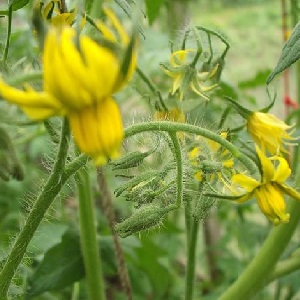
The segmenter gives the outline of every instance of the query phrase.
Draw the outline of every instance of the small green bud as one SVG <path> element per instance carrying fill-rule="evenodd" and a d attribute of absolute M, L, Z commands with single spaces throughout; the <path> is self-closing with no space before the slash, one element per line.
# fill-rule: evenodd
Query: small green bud
<path fill-rule="evenodd" d="M 174 207 L 160 207 L 153 205 L 148 205 L 139 209 L 130 217 L 120 223 L 116 224 L 115 228 L 117 233 L 123 238 L 138 232 L 160 225 L 164 217 L 170 210 L 174 209 Z"/>
<path fill-rule="evenodd" d="M 143 163 L 143 160 L 153 152 L 153 151 L 142 152 L 136 151 L 128 154 L 117 160 L 111 162 L 112 168 L 114 170 L 126 169 L 139 166 L 139 165 Z"/>
<path fill-rule="evenodd" d="M 117 197 L 118 197 L 124 192 L 127 190 L 127 191 L 131 191 L 134 187 L 145 181 L 147 181 L 151 180 L 157 175 L 157 171 L 153 170 L 146 172 L 129 180 L 128 182 L 117 188 L 114 192 L 116 196 Z"/>

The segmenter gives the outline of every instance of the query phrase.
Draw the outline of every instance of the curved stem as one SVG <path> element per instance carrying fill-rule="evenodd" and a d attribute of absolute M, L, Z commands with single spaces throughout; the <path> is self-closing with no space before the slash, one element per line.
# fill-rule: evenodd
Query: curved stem
<path fill-rule="evenodd" d="M 62 176 L 64 169 L 65 161 L 67 156 L 69 136 L 69 127 L 67 121 L 64 119 L 58 153 L 53 170 L 27 218 L 26 223 L 19 234 L 16 240 L 0 274 L 0 299 L 4 300 L 7 299 L 7 293 L 12 279 L 26 251 L 27 247 L 44 216 L 47 210 L 59 192 L 65 182 L 66 178 L 63 181 Z"/>
<path fill-rule="evenodd" d="M 94 205 L 90 183 L 90 177 L 88 171 L 83 169 L 78 172 L 75 177 L 78 189 L 79 205 L 80 229 L 80 233 L 81 245 L 85 268 L 87 284 L 89 295 L 89 299 L 94 300 L 100 300 L 105 299 L 103 276 L 102 275 L 102 267 L 99 254 L 99 249 L 97 241 L 96 221 L 94 211 Z"/>
<path fill-rule="evenodd" d="M 199 224 L 199 220 L 195 218 L 194 217 L 192 224 L 191 232 L 188 245 L 188 254 L 187 267 L 186 274 L 185 295 L 185 300 L 192 300 L 193 298 L 194 292 L 195 270 L 196 266 L 195 262 L 195 258 L 197 243 Z"/>
<path fill-rule="evenodd" d="M 218 143 L 225 148 L 249 170 L 251 174 L 257 174 L 258 170 L 257 165 L 247 156 L 241 152 L 238 148 L 228 141 L 224 139 L 219 135 L 213 132 L 203 128 L 193 125 L 173 122 L 167 121 L 163 121 L 159 122 L 152 122 L 136 124 L 129 127 L 125 129 L 124 133 L 126 138 L 139 133 L 147 131 L 166 131 L 170 133 L 179 131 L 186 132 L 193 134 L 199 135 L 214 141 Z"/>
<path fill-rule="evenodd" d="M 285 249 L 292 236 L 300 218 L 300 203 L 292 200 L 289 211 L 292 211 L 290 222 L 288 224 L 280 225 L 274 228 L 268 236 L 259 252 L 233 285 L 220 297 L 220 300 L 242 299 L 244 300 L 248 299 L 269 282 L 267 278 L 269 274 Z"/>

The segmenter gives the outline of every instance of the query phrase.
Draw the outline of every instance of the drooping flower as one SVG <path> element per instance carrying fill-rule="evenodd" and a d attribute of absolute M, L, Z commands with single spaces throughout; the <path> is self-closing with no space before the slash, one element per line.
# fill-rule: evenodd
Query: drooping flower
<path fill-rule="evenodd" d="M 38 92 L 27 86 L 24 92 L 8 85 L 0 79 L 0 95 L 10 102 L 19 106 L 31 119 L 40 120 L 56 115 L 66 116 L 69 120 L 74 138 L 81 151 L 91 156 L 97 165 L 103 164 L 109 158 L 114 158 L 118 156 L 123 136 L 123 131 L 121 115 L 118 106 L 111 96 L 121 88 L 132 74 L 134 67 L 128 68 L 127 73 L 121 75 L 121 62 L 118 56 L 109 48 L 99 45 L 87 36 L 81 35 L 75 44 L 76 32 L 71 28 L 63 27 L 61 31 L 50 29 L 46 37 L 43 56 L 44 70 L 44 80 L 43 91 Z"/>
<path fill-rule="evenodd" d="M 172 53 L 169 65 L 160 64 L 162 67 L 165 73 L 173 79 L 173 85 L 171 91 L 172 95 L 179 91 L 180 96 L 180 100 L 182 100 L 184 95 L 189 88 L 195 93 L 207 100 L 209 99 L 205 93 L 210 91 L 217 87 L 217 84 L 203 84 L 208 81 L 217 73 L 218 65 L 215 65 L 211 70 L 207 71 L 198 71 L 193 64 L 193 61 L 189 61 L 188 58 L 189 54 L 193 54 L 197 55 L 195 49 L 187 49 L 183 50 L 180 50 Z"/>
<path fill-rule="evenodd" d="M 231 187 L 234 194 L 239 194 L 242 188 L 243 193 L 236 201 L 239 203 L 243 203 L 253 197 L 255 197 L 261 210 L 266 216 L 266 217 L 272 221 L 275 226 L 281 223 L 288 223 L 290 216 L 286 211 L 286 207 L 283 195 L 286 194 L 300 201 L 300 194 L 295 190 L 286 184 L 285 182 L 289 177 L 291 173 L 291 170 L 286 160 L 282 157 L 277 156 L 273 157 L 268 157 L 262 152 L 258 146 L 255 147 L 261 164 L 261 180 L 259 181 L 244 174 L 239 174 L 233 175 L 232 180 L 233 185 Z"/>
<path fill-rule="evenodd" d="M 289 126 L 284 122 L 273 115 L 268 113 L 257 112 L 253 112 L 249 117 L 247 121 L 247 129 L 253 139 L 255 143 L 261 147 L 263 151 L 267 150 L 272 155 L 278 154 L 280 152 L 287 152 L 284 146 L 288 141 L 295 140 L 291 136 L 289 130 L 291 130 L 293 126 Z"/>

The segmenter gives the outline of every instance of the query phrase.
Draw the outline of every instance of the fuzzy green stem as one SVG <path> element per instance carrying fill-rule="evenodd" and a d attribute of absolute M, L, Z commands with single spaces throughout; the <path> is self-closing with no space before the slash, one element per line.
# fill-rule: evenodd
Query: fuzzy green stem
<path fill-rule="evenodd" d="M 2 60 L 2 63 L 6 63 L 7 58 L 8 54 L 9 47 L 10 41 L 11 32 L 12 18 L 13 7 L 12 4 L 10 4 L 8 10 L 8 19 L 7 36 L 6 43 L 4 49 Z"/>
<path fill-rule="evenodd" d="M 75 177 L 78 189 L 79 205 L 80 229 L 81 245 L 85 268 L 89 297 L 90 300 L 100 300 L 105 299 L 104 284 L 102 273 L 102 267 L 99 254 L 100 253 L 97 240 L 96 221 L 94 213 L 94 205 L 90 183 L 90 177 L 88 171 L 83 169 L 78 172 Z"/>
<path fill-rule="evenodd" d="M 220 300 L 244 299 L 242 300 L 250 299 L 262 286 L 264 282 L 264 286 L 269 282 L 267 278 L 285 249 L 292 236 L 300 218 L 300 203 L 296 201 L 292 201 L 289 207 L 289 211 L 292 212 L 289 224 L 282 224 L 274 228 L 268 236 L 258 254 L 254 258 L 244 271 L 228 290 L 221 296 Z"/>
<path fill-rule="evenodd" d="M 0 274 L 0 299 L 4 300 L 7 299 L 7 293 L 12 279 L 26 251 L 27 247 L 39 225 L 43 219 L 44 215 L 64 184 L 67 178 L 62 178 L 65 162 L 67 155 L 69 142 L 69 127 L 67 121 L 64 119 L 58 153 L 53 170 L 44 187 L 33 206 L 27 218 L 26 223 L 19 234 L 16 240 Z"/>
<path fill-rule="evenodd" d="M 171 138 L 174 148 L 173 150 L 177 167 L 177 173 L 176 184 L 177 188 L 176 203 L 175 202 L 176 208 L 179 208 L 181 204 L 183 196 L 183 163 L 182 158 L 181 147 L 177 136 L 175 132 L 174 132 L 169 133 L 169 134 Z"/>
<path fill-rule="evenodd" d="M 160 121 L 155 122 L 142 123 L 133 125 L 125 129 L 125 138 L 129 137 L 136 134 L 147 131 L 165 131 L 170 133 L 175 132 L 180 132 L 180 131 L 202 136 L 218 143 L 225 148 L 249 170 L 251 174 L 257 174 L 258 170 L 257 166 L 251 159 L 241 152 L 238 148 L 228 141 L 217 134 L 211 131 L 194 125 L 188 124 L 179 123 L 168 121 Z"/>
<path fill-rule="evenodd" d="M 194 291 L 195 273 L 196 265 L 195 260 L 198 236 L 199 222 L 197 218 L 193 219 L 190 237 L 189 239 L 188 248 L 187 268 L 186 273 L 185 295 L 185 300 L 191 300 L 193 299 Z"/>

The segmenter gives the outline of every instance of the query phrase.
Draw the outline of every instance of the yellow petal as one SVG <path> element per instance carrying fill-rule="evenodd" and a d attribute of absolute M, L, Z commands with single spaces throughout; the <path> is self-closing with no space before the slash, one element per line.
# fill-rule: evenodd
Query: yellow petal
<path fill-rule="evenodd" d="M 279 164 L 275 171 L 274 177 L 273 181 L 280 183 L 284 183 L 287 180 L 291 173 L 291 170 L 287 161 L 282 157 L 278 157 L 275 159 L 279 161 Z"/>
<path fill-rule="evenodd" d="M 108 98 L 103 101 L 95 105 L 79 111 L 70 113 L 68 116 L 73 134 L 76 142 L 81 151 L 91 156 L 96 165 L 102 164 L 107 161 L 108 158 L 114 158 L 118 157 L 123 137 L 123 127 L 120 112 L 118 106 L 114 100 L 110 98 Z"/>
<path fill-rule="evenodd" d="M 275 171 L 272 162 L 260 149 L 256 144 L 256 151 L 260 161 L 262 169 L 262 181 L 265 183 L 270 181 L 273 180 Z"/>
<path fill-rule="evenodd" d="M 255 193 L 257 200 L 259 206 L 263 213 L 276 225 L 289 222 L 290 215 L 286 213 L 286 207 L 282 192 L 277 185 L 271 184 L 266 184 L 256 189 Z"/>
<path fill-rule="evenodd" d="M 261 183 L 250 177 L 246 175 L 242 174 L 236 174 L 232 176 L 232 182 L 237 184 L 239 185 L 248 192 L 250 193 L 251 192 L 261 184 Z"/>
<path fill-rule="evenodd" d="M 31 89 L 26 91 L 22 91 L 8 85 L 0 79 L 0 96 L 9 102 L 17 105 L 21 107 L 28 116 L 32 119 L 37 120 L 47 118 L 54 115 L 59 114 L 63 114 L 63 109 L 59 102 L 53 97 L 49 94 L 44 92 L 37 92 Z"/>
<path fill-rule="evenodd" d="M 129 43 L 129 39 L 128 35 L 124 29 L 123 28 L 118 19 L 113 12 L 113 11 L 106 7 L 104 8 L 103 9 L 104 13 L 106 14 L 114 28 L 115 28 L 121 40 L 121 43 L 125 46 Z"/>

